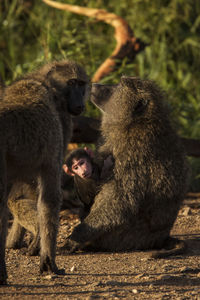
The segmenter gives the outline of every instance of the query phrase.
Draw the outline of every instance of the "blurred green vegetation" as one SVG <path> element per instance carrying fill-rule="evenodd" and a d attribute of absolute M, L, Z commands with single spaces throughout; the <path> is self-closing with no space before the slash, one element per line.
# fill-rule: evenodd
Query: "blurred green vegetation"
<path fill-rule="evenodd" d="M 103 79 L 102 82 L 116 83 L 122 74 L 132 75 L 155 80 L 169 95 L 169 104 L 171 108 L 173 119 L 181 136 L 195 138 L 200 138 L 200 86 L 199 82 L 200 74 L 200 1 L 194 0 L 129 0 L 123 1 L 113 0 L 109 1 L 103 0 L 61 0 L 65 3 L 95 8 L 102 8 L 115 13 L 126 19 L 133 30 L 135 35 L 149 45 L 129 64 L 125 58 L 119 69 Z M 110 26 L 92 19 L 49 7 L 40 0 L 1 0 L 0 5 L 0 73 L 4 81 L 8 84 L 22 74 L 29 71 L 50 60 L 67 58 L 76 60 L 84 66 L 91 77 L 100 65 L 111 53 L 115 46 L 114 29 Z M 192 190 L 199 190 L 200 159 L 190 158 L 193 171 Z M 98 117 L 100 113 L 88 102 L 86 115 Z"/>

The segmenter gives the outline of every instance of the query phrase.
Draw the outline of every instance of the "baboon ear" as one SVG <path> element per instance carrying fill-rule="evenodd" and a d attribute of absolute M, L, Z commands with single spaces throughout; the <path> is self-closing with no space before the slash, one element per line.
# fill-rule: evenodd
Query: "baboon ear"
<path fill-rule="evenodd" d="M 141 80 L 139 78 L 135 77 L 126 76 L 122 76 L 120 82 L 122 86 L 127 87 L 135 91 L 137 91 L 137 90 L 142 88 L 141 85 Z"/>

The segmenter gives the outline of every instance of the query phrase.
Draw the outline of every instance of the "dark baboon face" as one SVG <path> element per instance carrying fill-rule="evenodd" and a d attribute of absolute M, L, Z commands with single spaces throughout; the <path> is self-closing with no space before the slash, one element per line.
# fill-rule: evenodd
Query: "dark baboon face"
<path fill-rule="evenodd" d="M 54 99 L 58 108 L 63 111 L 67 110 L 71 114 L 76 116 L 82 113 L 85 107 L 85 102 L 89 94 L 89 81 L 87 76 L 83 69 L 76 64 L 70 63 L 70 69 L 69 66 L 69 62 L 57 63 L 52 68 L 47 75 L 47 85 L 50 85 L 55 95 Z"/>
<path fill-rule="evenodd" d="M 72 101 L 68 101 L 68 111 L 73 115 L 78 115 L 82 113 L 85 107 L 85 103 L 84 98 L 85 100 L 85 95 L 87 91 L 86 83 L 83 81 L 75 79 L 72 79 L 67 82 L 67 83 L 65 91 L 66 96 L 70 98 L 71 100 Z"/>

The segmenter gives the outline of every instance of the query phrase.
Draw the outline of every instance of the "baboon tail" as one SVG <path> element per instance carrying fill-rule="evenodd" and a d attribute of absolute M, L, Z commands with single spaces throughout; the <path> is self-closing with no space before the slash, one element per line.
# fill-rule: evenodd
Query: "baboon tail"
<path fill-rule="evenodd" d="M 186 243 L 182 240 L 177 239 L 175 238 L 169 237 L 169 238 L 166 242 L 166 248 L 162 249 L 163 250 L 158 250 L 151 252 L 151 253 L 150 257 L 155 259 L 164 258 L 175 255 L 179 255 L 185 253 L 187 247 Z"/>

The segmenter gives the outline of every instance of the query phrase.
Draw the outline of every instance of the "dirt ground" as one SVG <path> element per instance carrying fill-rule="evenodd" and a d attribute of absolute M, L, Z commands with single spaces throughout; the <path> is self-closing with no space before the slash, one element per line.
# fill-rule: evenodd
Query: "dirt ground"
<path fill-rule="evenodd" d="M 7 250 L 6 256 L 8 275 L 8 285 L 0 287 L 0 299 L 64 299 L 174 299 L 200 299 L 200 263 L 199 259 L 200 253 L 200 195 L 191 195 L 185 202 L 179 213 L 178 217 L 173 229 L 172 234 L 186 241 L 188 248 L 184 255 L 169 258 L 154 260 L 149 258 L 149 252 L 109 253 L 77 253 L 79 254 L 57 256 L 56 261 L 59 268 L 65 269 L 65 275 L 39 275 L 39 257 L 29 257 L 21 253 L 20 250 Z M 62 217 L 58 239 L 58 244 L 62 242 L 63 238 L 71 229 L 73 224 L 77 222 L 75 216 L 67 219 Z"/>

